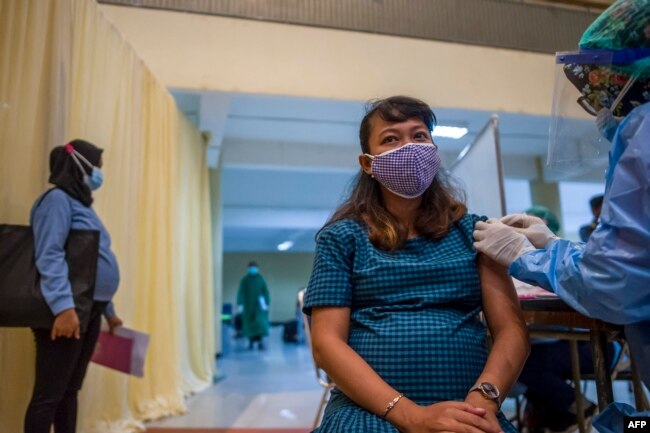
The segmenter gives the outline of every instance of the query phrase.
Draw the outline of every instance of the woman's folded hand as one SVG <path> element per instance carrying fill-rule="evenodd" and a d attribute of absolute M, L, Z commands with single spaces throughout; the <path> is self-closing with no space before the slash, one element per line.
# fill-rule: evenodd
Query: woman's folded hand
<path fill-rule="evenodd" d="M 407 399 L 400 408 L 398 404 L 387 418 L 403 433 L 436 433 L 443 432 L 466 433 L 501 433 L 501 428 L 494 413 L 490 414 L 485 408 L 477 407 L 466 402 L 447 401 L 433 404 L 429 406 L 419 406 Z"/>

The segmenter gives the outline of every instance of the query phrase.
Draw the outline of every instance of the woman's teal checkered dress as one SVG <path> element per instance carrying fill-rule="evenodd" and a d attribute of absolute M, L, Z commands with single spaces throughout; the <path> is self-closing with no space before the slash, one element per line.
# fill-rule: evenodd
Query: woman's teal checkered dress
<path fill-rule="evenodd" d="M 363 226 L 351 220 L 342 220 L 324 228 L 318 236 L 314 267 L 305 296 L 305 313 L 310 314 L 312 307 L 338 306 L 351 308 L 349 344 L 387 383 L 421 406 L 451 400 L 462 401 L 482 371 L 487 358 L 485 326 L 477 319 L 481 306 L 481 291 L 472 234 L 478 216 L 466 215 L 443 238 L 435 241 L 420 237 L 408 240 L 405 248 L 393 253 L 374 248 Z M 398 432 L 390 423 L 356 405 L 335 387 L 318 432 Z M 517 431 L 500 413 L 501 426 L 506 433 Z"/>

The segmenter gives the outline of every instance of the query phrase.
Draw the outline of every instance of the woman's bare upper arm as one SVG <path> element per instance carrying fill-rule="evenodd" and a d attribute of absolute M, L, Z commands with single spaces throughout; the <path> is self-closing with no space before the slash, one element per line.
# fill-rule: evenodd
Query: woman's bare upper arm
<path fill-rule="evenodd" d="M 335 337 L 345 342 L 348 340 L 350 313 L 350 308 L 346 307 L 312 307 L 311 324 L 311 329 L 312 339 L 315 345 L 319 337 Z"/>
<path fill-rule="evenodd" d="M 478 267 L 481 283 L 483 310 L 491 333 L 494 337 L 500 330 L 514 325 L 516 326 L 525 327 L 525 323 L 521 310 L 512 279 L 507 275 L 507 269 L 492 260 L 483 254 L 478 254 Z"/>

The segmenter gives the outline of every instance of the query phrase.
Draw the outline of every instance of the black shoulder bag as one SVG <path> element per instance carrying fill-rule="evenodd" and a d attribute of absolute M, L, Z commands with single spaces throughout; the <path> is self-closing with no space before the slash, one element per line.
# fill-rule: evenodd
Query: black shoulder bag
<path fill-rule="evenodd" d="M 34 237 L 31 226 L 11 225 L 0 225 L 0 327 L 30 327 L 40 329 L 51 329 L 55 318 L 40 291 L 40 276 L 35 264 Z M 65 247 L 69 275 L 76 311 L 80 321 L 81 333 L 86 330 L 92 309 L 99 249 L 100 231 L 72 229 L 69 233 Z"/>

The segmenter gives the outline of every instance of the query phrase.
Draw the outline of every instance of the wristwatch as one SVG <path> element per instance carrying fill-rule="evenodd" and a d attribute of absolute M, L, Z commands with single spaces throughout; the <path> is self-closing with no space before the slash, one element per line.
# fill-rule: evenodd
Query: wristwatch
<path fill-rule="evenodd" d="M 500 398 L 500 394 L 499 390 L 496 385 L 488 382 L 482 382 L 475 385 L 471 388 L 469 392 L 479 391 L 484 398 L 494 401 L 500 409 L 501 403 Z"/>

